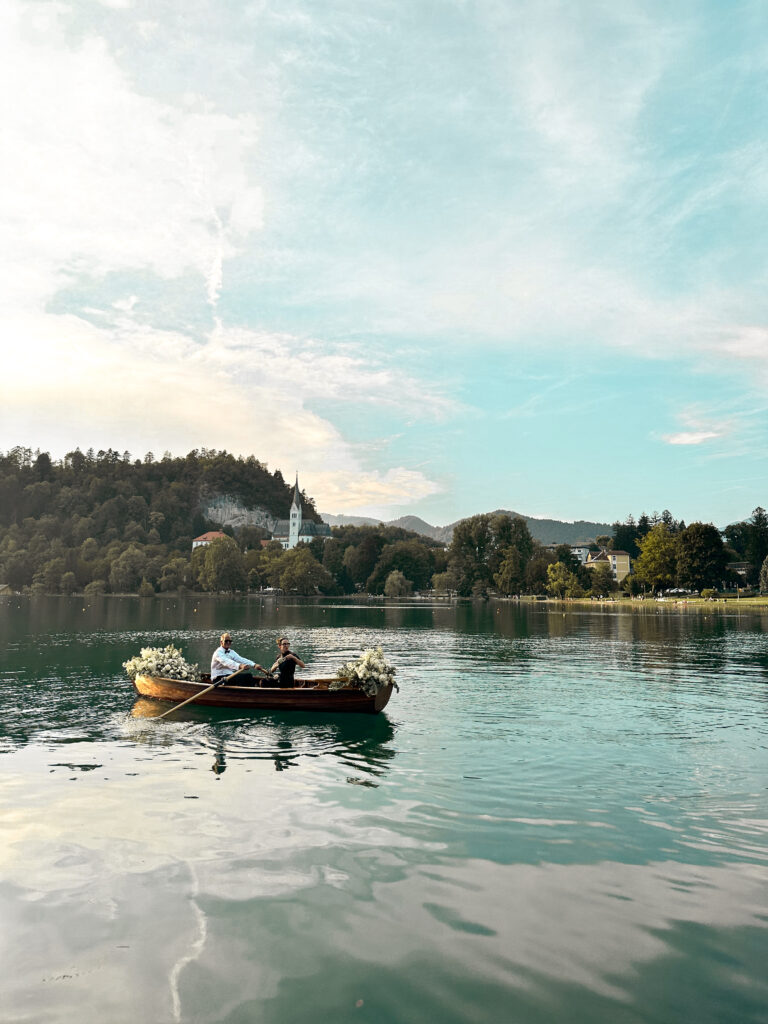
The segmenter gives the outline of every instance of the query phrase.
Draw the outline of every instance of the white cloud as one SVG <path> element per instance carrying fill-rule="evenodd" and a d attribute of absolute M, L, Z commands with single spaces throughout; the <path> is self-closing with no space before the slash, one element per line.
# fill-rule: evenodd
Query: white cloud
<path fill-rule="evenodd" d="M 319 344 L 283 336 L 218 326 L 202 343 L 181 333 L 145 327 L 132 318 L 130 302 L 120 302 L 116 321 L 100 327 L 72 315 L 33 314 L 12 318 L 5 327 L 16 344 L 6 353 L 0 394 L 6 421 L 13 424 L 17 439 L 38 438 L 38 444 L 59 457 L 74 447 L 109 446 L 141 455 L 148 450 L 181 454 L 196 447 L 225 449 L 236 454 L 251 454 L 288 474 L 298 468 L 302 484 L 324 510 L 335 512 L 374 512 L 386 516 L 391 506 L 418 501 L 439 489 L 421 470 L 400 466 L 383 469 L 367 468 L 368 447 L 349 442 L 329 420 L 311 410 L 312 401 L 354 397 L 363 409 L 382 404 L 401 414 L 411 414 L 411 403 L 418 399 L 422 415 L 440 415 L 444 399 L 392 371 L 373 367 L 359 354 L 326 352 Z M 33 387 L 19 387 L 17 381 L 30 380 L 30 367 L 35 367 Z"/>
<path fill-rule="evenodd" d="M 699 445 L 709 440 L 715 439 L 721 435 L 713 431 L 689 431 L 687 432 L 681 432 L 669 435 L 665 435 L 663 438 L 666 442 L 672 445 Z"/>
<path fill-rule="evenodd" d="M 192 269 L 208 280 L 211 298 L 218 292 L 221 260 L 261 224 L 262 191 L 248 178 L 247 163 L 257 138 L 256 122 L 249 116 L 232 117 L 206 109 L 200 100 L 193 108 L 181 109 L 142 95 L 120 69 L 102 40 L 93 36 L 76 46 L 68 42 L 56 19 L 59 8 L 41 8 L 49 14 L 41 30 L 39 7 L 35 18 L 28 17 L 24 6 L 9 4 L 3 10 L 0 37 L 0 94 L 3 98 L 4 159 L 0 171 L 0 232 L 10 243 L 1 247 L 0 274 L 17 301 L 38 306 L 67 280 L 83 274 L 100 275 L 121 268 L 146 268 L 167 279 Z"/>
<path fill-rule="evenodd" d="M 402 467 L 367 471 L 364 454 L 310 406 L 315 400 L 375 403 L 409 414 L 441 415 L 449 407 L 439 393 L 349 347 L 330 349 L 317 341 L 218 326 L 201 342 L 181 333 L 144 326 L 133 316 L 136 309 L 148 310 L 137 292 L 97 310 L 92 296 L 87 306 L 94 323 L 77 316 L 45 313 L 45 306 L 64 283 L 118 271 L 147 270 L 165 280 L 195 271 L 211 305 L 216 307 L 222 287 L 225 261 L 261 223 L 262 190 L 249 178 L 248 161 L 258 133 L 250 116 L 231 117 L 211 111 L 198 98 L 186 96 L 184 107 L 173 107 L 140 94 L 98 37 L 73 47 L 60 27 L 67 8 L 37 4 L 32 18 L 21 4 L 4 8 L 0 60 L 0 95 L 4 96 L 4 161 L 0 176 L 0 273 L 7 299 L 2 328 L 12 344 L 5 358 L 2 391 L 3 412 L 20 440 L 31 439 L 59 455 L 76 446 L 107 446 L 139 452 L 214 447 L 256 455 L 276 468 L 300 468 L 303 486 L 325 507 L 340 511 L 416 500 L 437 490 L 423 472 Z M 29 381 L 34 366 L 34 387 L 19 387 L 17 381 Z"/>

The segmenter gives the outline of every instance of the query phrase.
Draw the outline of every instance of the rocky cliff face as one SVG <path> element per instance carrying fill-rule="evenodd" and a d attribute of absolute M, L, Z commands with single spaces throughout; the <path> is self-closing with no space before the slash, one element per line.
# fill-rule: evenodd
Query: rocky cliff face
<path fill-rule="evenodd" d="M 235 528 L 248 525 L 262 527 L 270 531 L 275 528 L 276 518 L 262 508 L 246 508 L 238 499 L 228 495 L 209 495 L 202 498 L 201 503 L 201 511 L 209 519 L 223 526 L 228 526 Z"/>

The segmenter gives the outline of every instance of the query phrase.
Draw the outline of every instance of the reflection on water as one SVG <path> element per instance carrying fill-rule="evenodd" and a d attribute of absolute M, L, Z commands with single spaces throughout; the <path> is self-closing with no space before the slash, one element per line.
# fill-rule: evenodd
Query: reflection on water
<path fill-rule="evenodd" d="M 217 746 L 212 767 L 212 770 L 217 777 L 223 774 L 226 770 L 226 752 L 223 743 Z"/>
<path fill-rule="evenodd" d="M 396 733 L 385 712 L 376 716 L 306 712 L 244 712 L 231 709 L 188 706 L 176 714 L 173 720 L 158 718 L 166 706 L 162 703 L 139 696 L 130 710 L 124 734 L 137 744 L 175 746 L 180 742 L 190 742 L 203 749 L 213 749 L 215 758 L 214 773 L 221 774 L 234 760 L 271 759 L 277 771 L 297 766 L 300 758 L 330 756 L 369 774 L 381 774 L 397 754 L 392 742 Z"/>
<path fill-rule="evenodd" d="M 639 1024 L 695 1020 L 699 1024 L 765 1024 L 768 901 L 764 882 L 768 858 L 768 633 L 763 619 L 721 613 L 677 616 L 652 604 L 643 612 L 506 604 L 318 604 L 166 598 L 144 601 L 0 601 L 0 908 L 7 942 L 0 985 L 4 1019 L 80 1023 L 86 1005 L 93 1020 L 404 1023 L 409 1021 Z M 381 644 L 397 668 L 401 689 L 380 716 L 260 712 L 190 706 L 159 722 L 165 704 L 136 698 L 119 666 L 141 646 L 179 642 L 190 659 L 204 664 L 223 627 L 237 629 L 243 648 L 264 660 L 278 631 L 288 631 L 313 673 L 322 674 L 366 647 Z"/>

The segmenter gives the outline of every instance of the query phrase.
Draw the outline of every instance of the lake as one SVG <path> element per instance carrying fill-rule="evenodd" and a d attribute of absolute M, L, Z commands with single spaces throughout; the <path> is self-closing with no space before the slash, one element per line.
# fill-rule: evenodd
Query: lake
<path fill-rule="evenodd" d="M 768 1022 L 768 617 L 673 612 L 654 605 L 639 614 L 606 607 L 538 605 L 224 600 L 201 596 L 146 599 L 0 598 L 0 965 L 0 1019 L 4 1022 L 301 1024 L 322 1021 L 386 1024 L 490 1022 L 614 1024 Z M 190 707 L 160 723 L 152 718 L 168 706 L 137 700 L 121 666 L 142 647 L 176 643 L 206 670 L 222 629 L 231 629 L 236 651 L 271 665 L 277 633 L 285 631 L 312 674 L 326 674 L 367 647 L 379 645 L 397 668 L 400 689 L 381 716 L 246 713 Z"/>

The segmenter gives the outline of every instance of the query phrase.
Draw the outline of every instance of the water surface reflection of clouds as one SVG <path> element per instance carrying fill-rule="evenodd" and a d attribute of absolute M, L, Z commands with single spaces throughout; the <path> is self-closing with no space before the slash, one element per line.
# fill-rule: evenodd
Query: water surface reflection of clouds
<path fill-rule="evenodd" d="M 0 783 L 0 910 L 4 924 L 0 1002 L 7 1017 L 82 1024 L 84 1006 L 99 1020 L 315 1022 L 436 1020 L 443 1024 L 585 1020 L 593 1024 L 652 1024 L 659 1021 L 765 1024 L 768 941 L 765 671 L 766 635 L 749 624 L 662 615 L 565 614 L 493 605 L 412 613 L 398 607 L 389 626 L 376 610 L 275 609 L 259 620 L 248 602 L 222 602 L 218 617 L 241 623 L 254 643 L 286 621 L 313 653 L 325 645 L 332 655 L 376 641 L 397 665 L 401 689 L 381 716 L 249 713 L 191 706 L 159 723 L 155 716 L 170 705 L 138 702 L 114 666 L 165 623 L 128 601 L 122 632 L 112 609 L 102 645 L 91 622 L 83 645 L 75 611 L 71 647 L 61 643 L 64 600 L 25 631 L 10 617 L 5 630 L 24 644 L 8 655 L 0 679 L 5 728 Z M 188 624 L 187 646 L 209 643 Z"/>
<path fill-rule="evenodd" d="M 295 973 L 318 980 L 325 957 L 337 958 L 354 966 L 365 992 L 370 990 L 370 971 L 407 987 L 425 983 L 437 1010 L 462 983 L 487 995 L 495 988 L 563 1013 L 571 986 L 578 986 L 580 1006 L 595 998 L 604 1005 L 628 1006 L 642 999 L 645 978 L 682 970 L 689 974 L 699 957 L 736 999 L 750 1002 L 766 996 L 758 973 L 743 974 L 738 957 L 727 955 L 763 931 L 767 906 L 763 862 L 693 864 L 677 860 L 625 863 L 501 863 L 492 859 L 462 858 L 455 833 L 451 842 L 424 828 L 418 803 L 361 790 L 355 802 L 344 804 L 333 794 L 346 785 L 343 775 L 326 773 L 329 763 L 299 759 L 291 782 L 261 761 L 251 762 L 252 783 L 228 786 L 207 771 L 183 772 L 191 764 L 154 758 L 136 777 L 128 772 L 132 760 L 103 758 L 106 781 L 95 771 L 82 776 L 87 788 L 46 776 L 38 751 L 26 749 L 15 769 L 23 769 L 26 759 L 28 775 L 5 778 L 2 790 L 4 827 L 13 837 L 0 854 L 3 884 L 0 888 L 5 934 L 14 936 L 4 988 L 10 1005 L 41 1013 L 55 997 L 59 1020 L 82 1021 L 82 1005 L 98 1006 L 105 1020 L 188 1018 L 199 994 L 200 970 L 212 984 L 224 1010 L 241 1012 L 278 996 Z M 531 826 L 560 835 L 583 822 L 539 818 L 514 827 Z M 297 965 L 287 945 L 300 933 L 305 954 Z M 766 837 L 766 822 L 751 822 L 755 833 Z M 14 789 L 23 784 L 26 800 L 14 801 Z M 321 763 L 323 800 L 315 778 Z M 47 936 L 46 944 L 30 941 L 33 934 Z M 94 828 L 93 808 L 98 808 L 98 828 Z"/>

